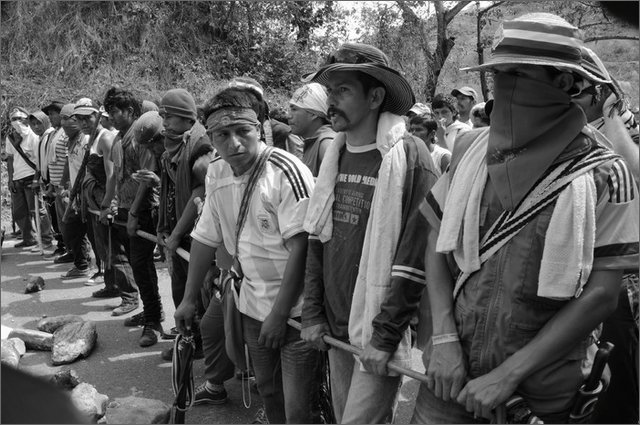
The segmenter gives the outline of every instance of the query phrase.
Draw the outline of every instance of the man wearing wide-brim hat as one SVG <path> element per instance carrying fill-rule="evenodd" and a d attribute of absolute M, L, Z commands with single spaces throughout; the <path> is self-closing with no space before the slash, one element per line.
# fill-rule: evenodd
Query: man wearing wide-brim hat
<path fill-rule="evenodd" d="M 311 236 L 307 259 L 304 303 L 302 317 L 302 337 L 319 349 L 327 350 L 321 336 L 329 335 L 363 348 L 363 353 L 357 361 L 351 354 L 337 350 L 329 350 L 333 404 L 338 423 L 382 423 L 393 419 L 393 410 L 402 378 L 387 371 L 387 363 L 391 359 L 408 367 L 411 361 L 409 322 L 419 303 L 424 287 L 424 260 L 426 221 L 416 208 L 436 180 L 433 164 L 425 144 L 407 132 L 403 117 L 416 102 L 408 81 L 389 65 L 389 60 L 383 52 L 370 45 L 350 43 L 343 45 L 328 58 L 327 65 L 305 78 L 325 85 L 328 90 L 328 117 L 334 130 L 339 132 L 325 153 L 305 221 L 305 228 Z"/>
<path fill-rule="evenodd" d="M 497 34 L 490 61 L 470 70 L 493 69 L 495 103 L 489 128 L 473 130 L 457 137 L 450 167 L 426 197 L 422 210 L 429 222 L 429 241 L 426 255 L 428 291 L 431 314 L 420 316 L 419 340 L 430 383 L 420 387 L 412 423 L 469 423 L 491 419 L 499 423 L 510 423 L 514 412 L 504 403 L 519 395 L 532 414 L 547 423 L 567 422 L 578 391 L 584 380 L 582 366 L 591 331 L 615 309 L 623 268 L 637 268 L 638 242 L 638 194 L 625 160 L 598 144 L 586 125 L 585 113 L 571 101 L 590 82 L 603 81 L 581 64 L 582 35 L 577 28 L 558 16 L 538 12 L 504 22 Z"/>

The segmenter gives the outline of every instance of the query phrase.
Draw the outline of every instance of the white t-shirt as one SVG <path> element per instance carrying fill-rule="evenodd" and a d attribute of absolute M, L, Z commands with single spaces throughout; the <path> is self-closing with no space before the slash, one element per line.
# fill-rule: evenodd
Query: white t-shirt
<path fill-rule="evenodd" d="M 303 231 L 303 223 L 314 182 L 311 172 L 302 162 L 293 155 L 281 149 L 274 149 L 253 192 L 246 221 L 241 234 L 238 246 L 238 256 L 244 276 L 239 299 L 239 310 L 250 317 L 261 321 L 265 319 L 272 309 L 279 290 L 290 253 L 285 244 L 286 240 Z M 236 223 L 244 190 L 252 170 L 236 178 L 229 164 L 217 157 L 209 166 L 206 181 L 206 200 L 201 214 L 191 235 L 196 240 L 208 246 L 217 247 L 223 245 L 230 254 L 234 255 Z M 297 317 L 301 315 L 302 300 L 301 296 L 290 312 L 290 317 Z"/>
<path fill-rule="evenodd" d="M 13 175 L 12 177 L 14 181 L 35 175 L 35 171 L 23 158 L 14 147 L 10 140 L 7 138 L 5 142 L 6 150 L 7 154 L 11 154 L 13 157 Z M 38 147 L 39 137 L 29 128 L 29 133 L 23 137 L 20 146 L 25 155 L 35 164 L 37 164 L 37 160 L 36 156 Z"/>

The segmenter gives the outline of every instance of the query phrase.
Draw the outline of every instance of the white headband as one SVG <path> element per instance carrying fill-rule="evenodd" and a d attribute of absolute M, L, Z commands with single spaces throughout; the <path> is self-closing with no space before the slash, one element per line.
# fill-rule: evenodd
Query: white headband
<path fill-rule="evenodd" d="M 300 108 L 315 112 L 325 117 L 328 109 L 326 92 L 324 88 L 321 84 L 313 82 L 305 85 L 295 91 L 289 103 Z"/>

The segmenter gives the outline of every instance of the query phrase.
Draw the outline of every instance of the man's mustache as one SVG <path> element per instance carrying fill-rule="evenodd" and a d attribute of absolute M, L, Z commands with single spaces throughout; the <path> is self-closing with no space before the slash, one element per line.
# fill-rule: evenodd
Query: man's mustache
<path fill-rule="evenodd" d="M 339 109 L 334 107 L 329 107 L 327 113 L 328 116 L 335 115 L 339 115 L 343 117 L 345 119 L 347 119 L 346 113 Z"/>

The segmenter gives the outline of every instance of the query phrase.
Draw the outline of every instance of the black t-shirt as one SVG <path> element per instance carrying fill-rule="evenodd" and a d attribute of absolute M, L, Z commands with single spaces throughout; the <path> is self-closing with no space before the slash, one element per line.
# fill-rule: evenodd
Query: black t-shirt
<path fill-rule="evenodd" d="M 357 276 L 373 195 L 382 158 L 377 147 L 374 143 L 363 147 L 347 146 L 340 158 L 338 176 L 334 191 L 335 199 L 333 206 L 333 230 L 331 239 L 324 245 L 324 279 L 327 314 L 333 335 L 344 340 L 348 337 L 348 322 L 352 298 Z"/>

